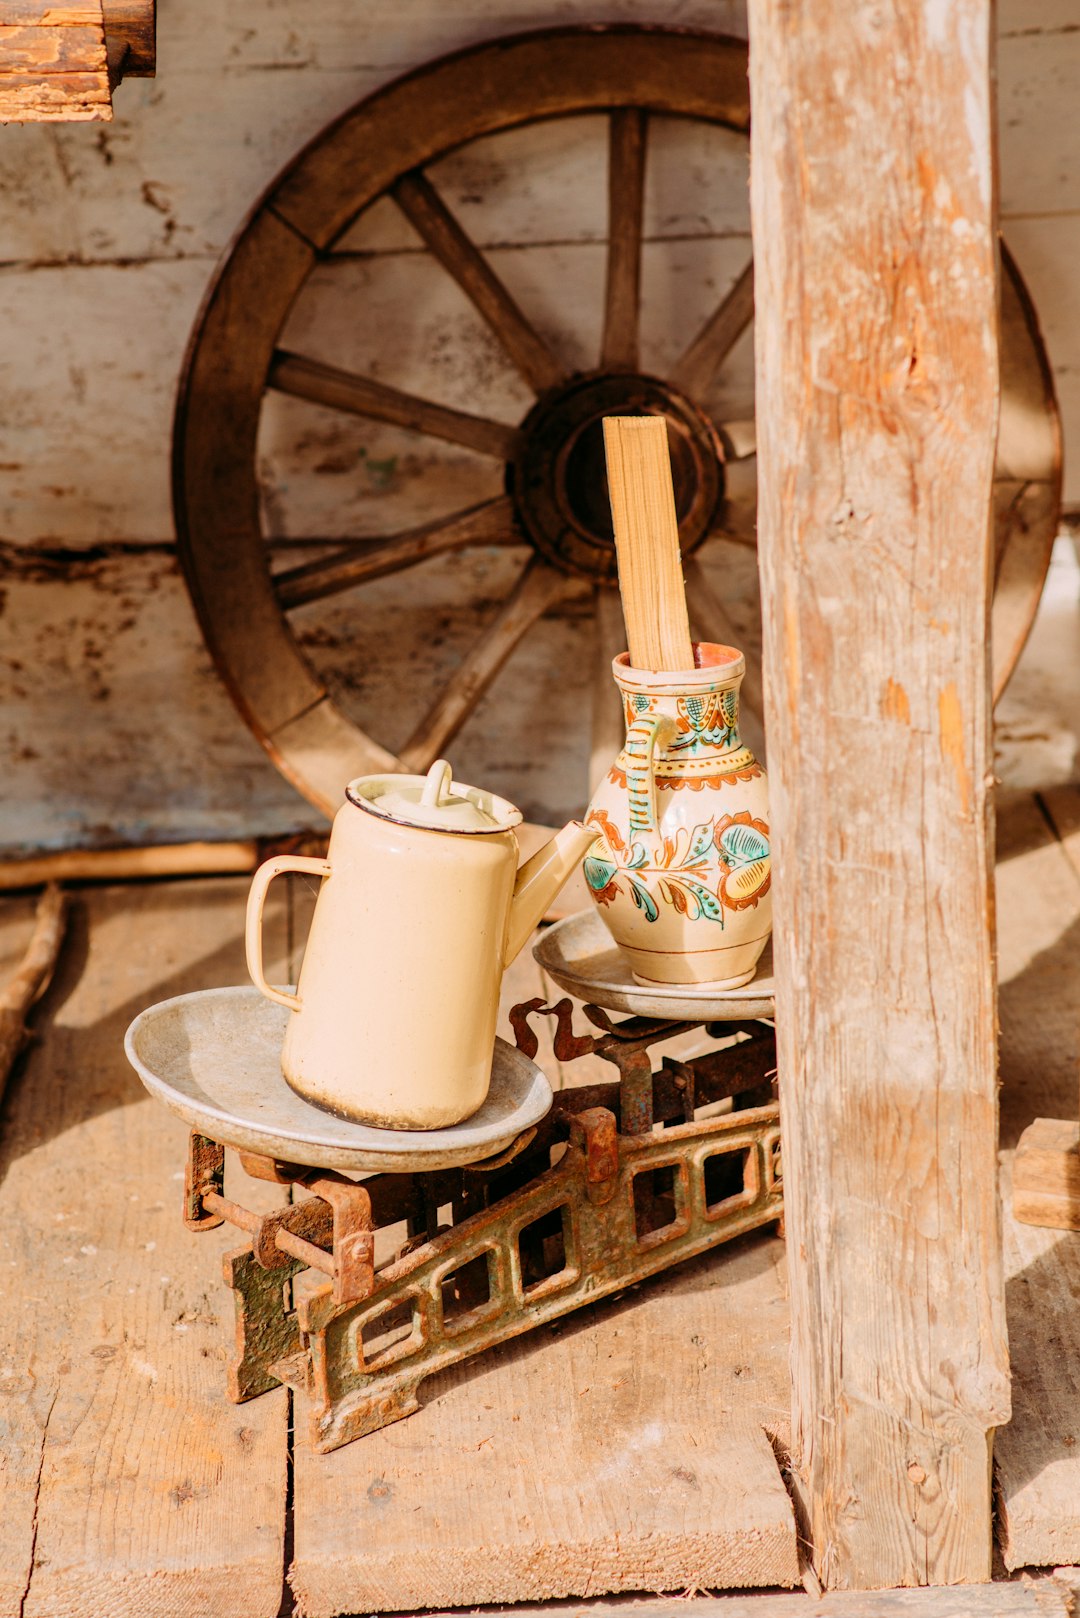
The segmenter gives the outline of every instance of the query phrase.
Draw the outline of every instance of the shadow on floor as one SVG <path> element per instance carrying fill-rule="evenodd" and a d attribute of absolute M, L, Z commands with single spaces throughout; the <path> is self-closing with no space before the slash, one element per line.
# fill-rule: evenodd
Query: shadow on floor
<path fill-rule="evenodd" d="M 116 1107 L 143 1100 L 147 1095 L 122 1050 L 125 1031 L 134 1017 L 148 1005 L 194 989 L 244 981 L 242 898 L 247 879 L 188 883 L 158 883 L 122 889 L 72 891 L 64 942 L 53 981 L 32 1014 L 32 1040 L 9 1079 L 0 1114 L 0 1180 L 12 1161 L 82 1123 Z M 65 1016 L 92 966 L 91 917 L 122 915 L 125 893 L 138 893 L 138 916 L 175 912 L 178 917 L 189 904 L 207 917 L 207 937 L 219 941 L 203 955 L 176 965 L 163 961 L 161 975 L 153 976 L 153 961 L 140 954 L 137 936 L 131 940 L 130 976 L 138 987 L 97 1022 L 65 1021 Z M 222 908 L 236 916 L 235 928 L 222 921 Z M 115 1166 L 104 1165 L 103 1174 L 113 1173 Z"/>

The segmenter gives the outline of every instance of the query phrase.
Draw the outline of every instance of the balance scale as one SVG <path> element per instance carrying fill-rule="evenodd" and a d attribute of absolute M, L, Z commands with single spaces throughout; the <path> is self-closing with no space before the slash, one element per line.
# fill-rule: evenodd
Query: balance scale
<path fill-rule="evenodd" d="M 775 1093 L 774 995 L 770 955 L 751 983 L 729 992 L 640 987 L 596 914 L 571 916 L 546 931 L 533 953 L 553 981 L 580 1000 L 595 1033 L 574 1034 L 572 1001 L 531 1000 L 510 1011 L 517 1047 L 496 1040 L 489 1100 L 464 1124 L 431 1132 L 380 1130 L 336 1118 L 296 1096 L 280 1074 L 280 1050 L 288 1013 L 248 987 L 199 991 L 150 1007 L 128 1029 L 125 1049 L 148 1090 L 191 1126 L 184 1200 L 184 1224 L 197 1233 L 231 1222 L 250 1238 L 223 1258 L 224 1279 L 236 1298 L 235 1352 L 228 1366 L 228 1397 L 240 1403 L 284 1383 L 308 1398 L 312 1448 L 327 1452 L 414 1412 L 424 1378 L 762 1225 L 784 1226 L 779 1114 Z M 539 1045 L 530 1020 L 541 1014 L 556 1018 L 554 1051 L 561 1064 L 591 1053 L 613 1064 L 618 1079 L 555 1092 L 534 1060 Z M 285 1201 L 269 1215 L 253 1212 L 224 1197 L 225 1147 L 235 1149 L 246 1174 L 281 1185 Z M 654 1072 L 650 1046 L 703 1026 L 720 1047 L 686 1062 L 665 1057 Z"/>

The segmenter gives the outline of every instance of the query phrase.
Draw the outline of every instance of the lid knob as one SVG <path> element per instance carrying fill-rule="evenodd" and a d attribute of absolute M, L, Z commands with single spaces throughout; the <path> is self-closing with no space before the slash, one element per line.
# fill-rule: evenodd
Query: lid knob
<path fill-rule="evenodd" d="M 450 763 L 444 759 L 437 759 L 430 767 L 427 773 L 420 801 L 423 806 L 433 808 L 441 806 L 445 798 L 449 795 L 452 783 L 452 769 Z"/>

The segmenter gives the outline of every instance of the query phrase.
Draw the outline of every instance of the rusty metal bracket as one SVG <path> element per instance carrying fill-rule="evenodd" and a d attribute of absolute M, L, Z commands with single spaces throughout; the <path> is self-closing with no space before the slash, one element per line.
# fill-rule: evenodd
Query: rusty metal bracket
<path fill-rule="evenodd" d="M 571 1119 L 571 1141 L 583 1146 L 585 1153 L 585 1179 L 587 1194 L 591 1203 L 601 1205 L 610 1201 L 616 1189 L 616 1177 L 619 1165 L 618 1139 L 615 1116 L 606 1108 L 587 1109 Z"/>
<path fill-rule="evenodd" d="M 342 1305 L 369 1296 L 374 1288 L 374 1230 L 370 1197 L 365 1187 L 329 1171 L 305 1178 L 306 1187 L 332 1212 L 331 1238 L 332 1244 L 334 1302 Z"/>
<path fill-rule="evenodd" d="M 224 1148 L 193 1131 L 190 1136 L 184 1207 L 184 1223 L 193 1231 L 213 1228 L 227 1221 L 251 1234 L 251 1259 L 265 1270 L 312 1268 L 331 1278 L 335 1303 L 344 1304 L 369 1296 L 374 1286 L 374 1229 L 370 1197 L 365 1187 L 332 1170 L 311 1170 L 253 1154 L 240 1154 L 245 1171 L 257 1178 L 284 1185 L 300 1185 L 312 1194 L 304 1199 L 287 1203 L 267 1215 L 258 1215 L 223 1196 Z"/>
<path fill-rule="evenodd" d="M 670 1078 L 675 1089 L 679 1092 L 682 1102 L 683 1120 L 688 1123 L 692 1121 L 695 1115 L 697 1086 L 696 1079 L 696 1070 L 692 1064 L 667 1056 L 663 1060 L 663 1070 Z"/>
<path fill-rule="evenodd" d="M 615 1065 L 619 1081 L 563 1088 L 547 1118 L 491 1160 L 456 1169 L 372 1176 L 359 1184 L 338 1173 L 248 1155 L 243 1166 L 260 1179 L 309 1193 L 263 1216 L 223 1197 L 223 1149 L 202 1136 L 192 1136 L 184 1214 L 191 1229 L 205 1229 L 226 1219 L 246 1232 L 251 1242 L 225 1259 L 225 1276 L 236 1301 L 236 1352 L 229 1369 L 229 1396 L 238 1402 L 285 1382 L 308 1400 L 312 1447 L 327 1451 L 413 1412 L 423 1378 L 755 1228 L 783 1225 L 778 1106 L 769 1082 L 776 1068 L 772 1027 L 756 1020 L 738 1028 L 745 1038 L 683 1062 L 668 1056 L 654 1073 L 648 1047 L 696 1025 L 629 1018 L 617 1023 L 597 1006 L 585 1009 L 598 1034 L 574 1035 L 571 1000 L 549 1007 L 540 999 L 514 1008 L 510 1016 L 522 1049 L 537 1048 L 530 1016 L 554 1015 L 559 1060 L 596 1053 Z M 389 1254 L 374 1267 L 376 1232 Z M 725 1023 L 714 1031 L 721 1038 L 737 1030 Z"/>
<path fill-rule="evenodd" d="M 554 1056 L 563 1063 L 591 1054 L 611 1062 L 619 1070 L 621 1080 L 620 1121 L 623 1134 L 646 1134 L 653 1126 L 652 1064 L 647 1052 L 649 1044 L 686 1032 L 700 1024 L 632 1016 L 616 1023 L 603 1008 L 588 1003 L 582 1008 L 587 1019 L 600 1030 L 602 1037 L 573 1034 L 573 1002 L 566 996 L 553 1006 L 538 998 L 514 1007 L 509 1014 L 518 1047 L 532 1059 L 540 1046 L 528 1019 L 535 1014 L 555 1016 L 557 1024 L 553 1042 Z"/>
<path fill-rule="evenodd" d="M 206 1208 L 205 1199 L 214 1193 L 220 1196 L 223 1190 L 225 1153 L 222 1145 L 193 1130 L 189 1136 L 184 1195 L 183 1218 L 188 1230 L 203 1231 L 219 1227 L 225 1221 L 222 1215 Z"/>

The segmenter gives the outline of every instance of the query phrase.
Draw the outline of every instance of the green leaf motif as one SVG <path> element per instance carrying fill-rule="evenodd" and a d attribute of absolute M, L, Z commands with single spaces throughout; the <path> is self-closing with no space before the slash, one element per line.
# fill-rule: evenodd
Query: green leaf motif
<path fill-rule="evenodd" d="M 768 839 L 753 827 L 742 824 L 731 824 L 722 832 L 717 846 L 731 868 L 769 857 L 770 847 Z"/>
<path fill-rule="evenodd" d="M 701 884 L 682 876 L 673 878 L 669 875 L 668 882 L 677 882 L 694 902 L 694 906 L 688 909 L 689 920 L 703 918 L 719 922 L 722 928 L 724 923 L 722 908 L 716 897 Z"/>
<path fill-rule="evenodd" d="M 583 863 L 583 870 L 587 884 L 594 891 L 599 892 L 608 886 L 617 873 L 617 866 L 612 862 L 591 856 L 587 856 Z"/>
<path fill-rule="evenodd" d="M 659 913 L 657 906 L 645 887 L 639 882 L 631 879 L 629 884 L 634 901 L 638 908 L 645 913 L 646 919 L 650 922 L 654 922 L 658 919 Z"/>

